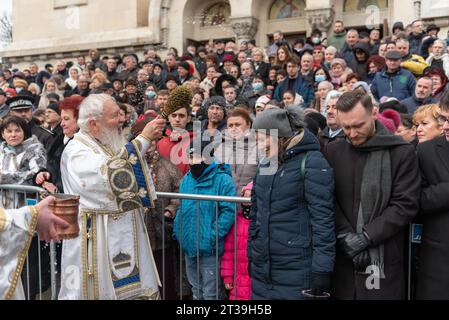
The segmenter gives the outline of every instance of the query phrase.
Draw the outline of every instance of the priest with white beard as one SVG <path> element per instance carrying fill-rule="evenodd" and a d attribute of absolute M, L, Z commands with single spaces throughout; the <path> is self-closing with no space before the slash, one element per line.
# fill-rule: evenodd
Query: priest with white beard
<path fill-rule="evenodd" d="M 150 170 L 146 164 L 144 156 L 152 141 L 158 140 L 161 136 L 166 124 L 165 120 L 157 119 L 147 125 L 140 136 L 128 144 L 119 132 L 120 110 L 114 99 L 104 94 L 95 94 L 85 98 L 80 107 L 78 123 L 80 130 L 64 150 L 61 161 L 61 174 L 65 193 L 80 196 L 80 211 L 79 218 L 80 234 L 76 239 L 63 241 L 60 300 L 113 300 L 136 299 L 155 300 L 160 299 L 159 289 L 160 283 L 143 217 L 145 207 L 153 207 L 156 196 Z"/>

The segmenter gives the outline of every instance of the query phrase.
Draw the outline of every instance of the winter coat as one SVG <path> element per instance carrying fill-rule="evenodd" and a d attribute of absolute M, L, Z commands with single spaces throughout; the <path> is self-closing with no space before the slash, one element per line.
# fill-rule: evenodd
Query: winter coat
<path fill-rule="evenodd" d="M 335 269 L 332 286 L 332 296 L 337 299 L 348 300 L 365 300 L 372 299 L 376 300 L 405 299 L 406 289 L 406 257 L 405 250 L 407 246 L 406 239 L 408 239 L 408 226 L 411 220 L 418 212 L 420 191 L 420 179 L 418 165 L 414 147 L 410 143 L 389 147 L 391 162 L 391 195 L 387 206 L 382 214 L 363 227 L 376 247 L 382 244 L 384 248 L 384 264 L 386 279 L 380 279 L 380 289 L 368 290 L 366 285 L 367 275 L 363 274 L 355 274 L 353 262 L 345 256 L 341 250 L 337 250 Z M 354 147 L 345 139 L 340 139 L 327 145 L 323 152 L 335 172 L 336 234 L 355 233 L 357 229 L 358 212 L 360 207 L 361 187 L 364 167 L 370 151 L 362 151 Z M 377 132 L 383 131 L 385 135 L 386 130 L 377 122 Z"/>
<path fill-rule="evenodd" d="M 181 200 L 174 223 L 174 237 L 179 241 L 184 253 L 189 257 L 197 257 L 197 248 L 199 252 L 199 256 L 214 256 L 218 245 L 218 256 L 222 255 L 224 248 L 224 239 L 234 223 L 235 219 L 235 204 L 227 202 L 223 202 L 199 201 L 199 213 L 197 210 L 197 201 L 193 200 Z M 184 177 L 181 183 L 179 192 L 183 194 L 205 195 L 216 196 L 235 196 L 236 194 L 229 166 L 212 163 L 203 173 L 198 179 L 195 179 L 190 172 Z M 199 230 L 197 230 L 198 214 L 200 214 L 199 219 Z M 199 243 L 197 243 L 197 234 L 199 231 Z M 218 221 L 217 219 L 216 206 L 218 206 Z M 216 241 L 218 236 L 218 244 Z"/>
<path fill-rule="evenodd" d="M 406 107 L 408 111 L 408 114 L 414 114 L 417 109 L 421 106 L 429 104 L 432 104 L 437 102 L 433 97 L 429 97 L 425 99 L 418 99 L 414 93 L 413 96 L 410 97 L 401 101 L 400 103 Z"/>
<path fill-rule="evenodd" d="M 236 261 L 237 265 L 236 269 L 237 273 L 236 278 L 236 288 L 233 289 L 230 294 L 230 300 L 251 300 L 251 279 L 248 273 L 247 240 L 248 242 L 248 231 L 250 220 L 243 217 L 241 210 L 237 217 L 237 224 L 233 226 L 225 239 L 224 252 L 222 256 L 221 269 L 221 274 L 224 284 L 234 284 L 234 262 Z M 235 233 L 236 225 L 237 225 L 237 253 L 235 253 Z M 253 186 L 252 182 L 245 187 L 245 190 L 252 190 Z"/>
<path fill-rule="evenodd" d="M 437 64 L 438 60 L 440 62 L 439 64 L 443 67 L 437 66 L 444 71 L 445 75 L 449 78 L 449 54 L 445 53 L 441 56 L 442 57 L 437 58 L 432 54 L 431 53 L 427 60 L 428 61 L 426 61 L 429 66 L 433 67 L 435 65 L 439 65 Z"/>
<path fill-rule="evenodd" d="M 345 134 L 343 130 L 340 131 L 336 136 L 332 137 L 330 137 L 329 127 L 326 127 L 324 130 L 319 133 L 319 138 L 321 147 L 323 148 L 333 141 L 341 139 L 345 139 Z"/>
<path fill-rule="evenodd" d="M 346 30 L 340 33 L 334 33 L 330 36 L 328 38 L 328 45 L 331 46 L 335 47 L 338 51 L 341 51 L 345 45 L 346 41 L 347 30 L 346 32 Z"/>
<path fill-rule="evenodd" d="M 145 219 L 152 250 L 162 250 L 162 217 L 165 211 L 169 211 L 174 216 L 179 205 L 179 201 L 175 199 L 157 199 L 155 202 L 155 208 L 148 209 Z M 153 179 L 155 185 L 155 189 L 159 192 L 178 193 L 180 184 L 182 179 L 182 176 L 177 166 L 161 156 L 152 167 Z M 173 222 L 170 218 L 165 218 L 165 248 L 172 247 L 174 242 L 171 236 L 173 231 Z M 151 162 L 147 160 L 149 166 L 152 166 Z"/>
<path fill-rule="evenodd" d="M 429 66 L 426 62 L 426 60 L 421 56 L 414 54 L 413 55 L 409 54 L 409 55 L 403 58 L 402 66 L 403 68 L 408 70 L 418 77 L 423 75 Z"/>
<path fill-rule="evenodd" d="M 393 73 L 389 73 L 386 69 L 377 73 L 371 85 L 371 90 L 374 97 L 378 102 L 383 96 L 390 97 L 394 97 L 400 101 L 405 99 L 413 95 L 415 91 L 416 81 L 415 77 L 410 71 L 400 68 L 399 70 Z"/>
<path fill-rule="evenodd" d="M 49 150 L 53 141 L 53 137 L 52 133 L 48 130 L 43 128 L 36 123 L 34 119 L 32 119 L 29 123 L 30 128 L 33 135 L 36 136 L 39 141 L 44 147 L 47 151 Z"/>
<path fill-rule="evenodd" d="M 334 270 L 335 247 L 334 212 L 334 184 L 333 171 L 321 153 L 318 140 L 309 130 L 305 130 L 292 139 L 283 156 L 283 163 L 274 174 L 263 173 L 261 166 L 254 182 L 252 197 L 253 208 L 250 217 L 250 224 L 248 242 L 248 257 L 250 265 L 252 288 L 252 300 L 303 300 L 302 291 L 309 289 L 311 273 L 330 273 Z M 306 155 L 305 168 L 303 173 L 302 165 Z"/>
<path fill-rule="evenodd" d="M 302 96 L 304 100 L 305 105 L 306 109 L 315 98 L 315 94 L 313 84 L 305 80 L 303 76 L 299 75 L 296 79 L 289 79 L 288 77 L 278 85 L 274 94 L 273 98 L 281 103 L 284 92 L 288 90 L 288 85 L 289 81 L 294 81 L 292 90 Z"/>
<path fill-rule="evenodd" d="M 262 61 L 257 67 L 256 62 L 253 62 L 253 64 L 255 75 L 259 75 L 261 77 L 265 84 L 268 82 L 269 71 L 270 69 L 270 64 Z"/>
<path fill-rule="evenodd" d="M 6 185 L 10 184 L 19 185 L 34 185 L 33 179 L 40 170 L 46 167 L 46 153 L 44 148 L 35 135 L 16 147 L 9 147 L 4 141 L 0 145 L 0 185 Z M 24 200 L 21 196 L 14 196 L 14 193 L 8 191 L 3 194 L 0 194 L 2 207 L 7 209 L 16 208 L 25 205 Z"/>
<path fill-rule="evenodd" d="M 410 44 L 410 48 L 409 52 L 412 54 L 420 54 L 420 51 L 423 39 L 425 35 L 424 33 L 418 34 L 411 33 L 408 38 L 409 44 Z"/>
<path fill-rule="evenodd" d="M 367 77 L 367 62 L 370 57 L 371 51 L 370 45 L 366 43 L 360 42 L 355 45 L 354 52 L 355 59 L 351 61 L 353 62 L 347 65 L 352 69 L 354 73 L 356 73 L 361 77 L 362 81 L 366 81 Z M 364 51 L 366 55 L 366 59 L 363 61 L 359 61 L 355 54 L 355 49 L 359 49 Z"/>
<path fill-rule="evenodd" d="M 240 140 L 236 141 L 226 135 L 224 135 L 223 143 L 218 146 L 214 153 L 215 157 L 219 163 L 224 163 L 230 165 L 233 179 L 237 194 L 240 194 L 243 188 L 254 179 L 257 169 L 257 149 L 255 137 L 253 136 L 246 137 Z"/>
<path fill-rule="evenodd" d="M 418 217 L 421 219 L 424 226 L 423 230 L 420 260 L 420 268 L 418 277 L 417 292 L 417 299 L 444 300 L 449 300 L 449 275 L 447 271 L 449 266 L 449 199 L 448 195 L 449 185 L 449 144 L 445 137 L 441 137 L 434 140 L 418 145 L 418 156 L 421 173 L 423 180 L 421 196 L 421 209 Z"/>
<path fill-rule="evenodd" d="M 64 143 L 64 135 L 62 127 L 58 125 L 53 132 L 54 133 L 53 140 L 51 144 L 47 153 L 47 162 L 46 171 L 51 174 L 51 182 L 58 188 L 58 192 L 63 192 L 63 186 L 61 176 L 60 164 L 62 155 L 66 145 Z"/>
<path fill-rule="evenodd" d="M 350 48 L 346 43 L 343 48 L 340 52 L 339 57 L 343 59 L 344 59 L 348 66 L 355 62 L 356 58 L 355 57 L 354 48 Z"/>

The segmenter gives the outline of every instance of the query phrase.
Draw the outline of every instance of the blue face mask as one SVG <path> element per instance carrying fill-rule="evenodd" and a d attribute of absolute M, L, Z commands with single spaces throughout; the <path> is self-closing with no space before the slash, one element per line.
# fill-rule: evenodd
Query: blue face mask
<path fill-rule="evenodd" d="M 21 92 L 23 89 L 24 88 L 16 88 L 16 92 L 17 94 Z"/>
<path fill-rule="evenodd" d="M 264 88 L 264 84 L 262 83 L 253 83 L 252 86 L 254 91 L 258 92 L 263 90 Z"/>
<path fill-rule="evenodd" d="M 154 99 L 156 97 L 156 93 L 153 91 L 148 91 L 147 90 L 146 95 L 149 99 Z"/>
<path fill-rule="evenodd" d="M 322 82 L 326 80 L 326 76 L 324 75 L 316 75 L 315 78 L 315 82 Z"/>

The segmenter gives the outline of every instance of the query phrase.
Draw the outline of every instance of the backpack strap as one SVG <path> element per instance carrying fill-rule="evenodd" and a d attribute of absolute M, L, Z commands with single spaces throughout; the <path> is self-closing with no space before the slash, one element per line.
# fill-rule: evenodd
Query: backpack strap
<path fill-rule="evenodd" d="M 300 181 L 303 182 L 305 181 L 305 177 L 306 163 L 307 160 L 309 155 L 309 152 L 307 152 L 303 158 L 303 159 L 301 163 L 301 170 Z"/>

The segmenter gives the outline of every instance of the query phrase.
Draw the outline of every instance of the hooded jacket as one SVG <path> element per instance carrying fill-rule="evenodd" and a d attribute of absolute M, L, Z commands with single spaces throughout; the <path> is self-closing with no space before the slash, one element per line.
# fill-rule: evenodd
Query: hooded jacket
<path fill-rule="evenodd" d="M 347 32 L 346 30 L 340 33 L 334 33 L 330 36 L 328 38 L 328 45 L 331 46 L 335 47 L 338 51 L 341 51 L 345 45 Z"/>
<path fill-rule="evenodd" d="M 371 49 L 369 44 L 362 42 L 360 42 L 355 45 L 354 51 L 354 55 L 355 59 L 351 61 L 349 65 L 348 66 L 352 69 L 354 73 L 357 73 L 361 78 L 364 82 L 367 78 L 367 61 L 368 61 L 370 57 Z M 359 61 L 357 58 L 356 53 L 355 53 L 357 49 L 363 50 L 364 53 L 365 51 L 366 59 L 363 61 Z"/>
<path fill-rule="evenodd" d="M 321 153 L 318 140 L 309 130 L 304 130 L 303 138 L 299 135 L 294 138 L 300 140 L 291 142 L 283 156 L 283 163 L 273 175 L 263 174 L 261 170 L 255 178 L 252 199 L 253 208 L 250 217 L 250 224 L 248 242 L 248 252 L 251 274 L 253 300 L 300 300 L 304 298 L 300 292 L 309 289 L 311 273 L 330 273 L 334 270 L 335 248 L 334 209 L 334 180 L 333 171 Z M 307 153 L 304 170 L 300 169 Z"/>
<path fill-rule="evenodd" d="M 218 238 L 218 253 L 220 257 L 224 249 L 224 241 L 225 237 L 229 232 L 235 220 L 235 204 L 227 202 L 218 202 L 218 215 L 216 211 L 216 203 L 208 201 L 199 201 L 199 210 L 197 210 L 197 201 L 191 200 L 182 200 L 178 209 L 174 223 L 174 237 L 179 241 L 183 250 L 188 257 L 197 257 L 197 248 L 200 256 L 212 256 L 216 254 L 217 236 Z M 231 197 L 236 195 L 234 184 L 229 166 L 225 165 L 219 165 L 214 162 L 208 167 L 198 179 L 195 179 L 190 171 L 182 180 L 179 191 L 182 194 L 204 195 L 217 196 L 227 196 Z M 199 230 L 197 229 L 198 215 L 199 213 Z M 197 245 L 197 232 L 199 232 L 199 242 Z"/>

